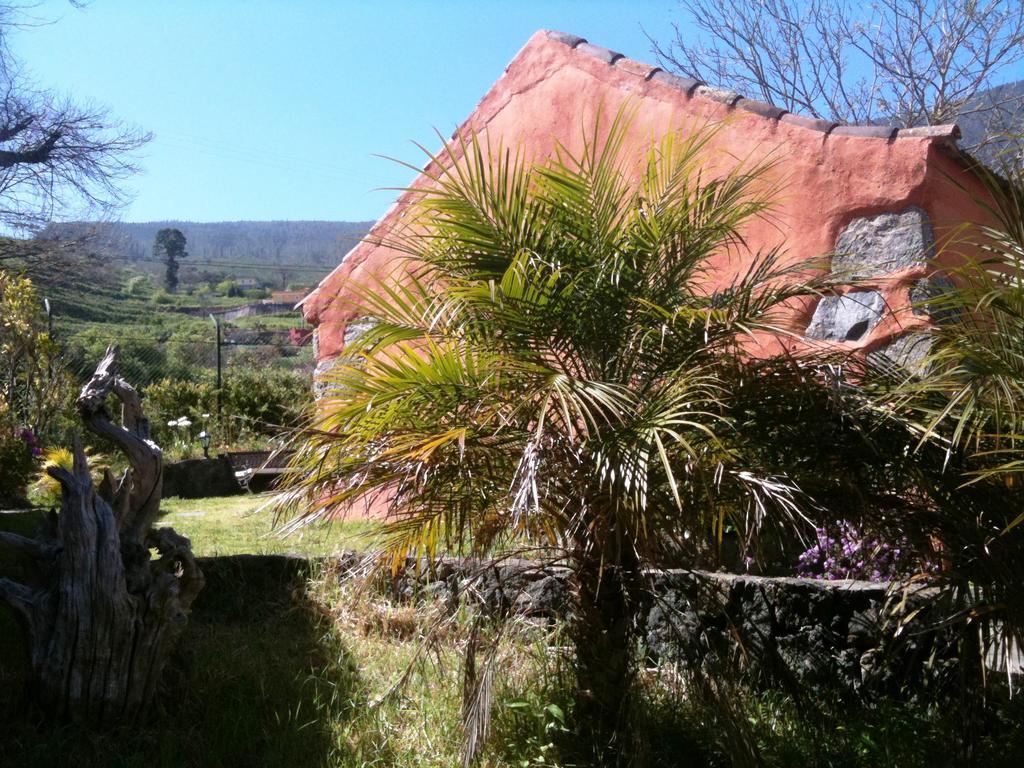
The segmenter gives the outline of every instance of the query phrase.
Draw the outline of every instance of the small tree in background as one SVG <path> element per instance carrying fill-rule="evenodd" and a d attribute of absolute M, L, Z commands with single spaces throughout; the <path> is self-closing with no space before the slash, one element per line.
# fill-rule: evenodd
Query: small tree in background
<path fill-rule="evenodd" d="M 50 336 L 42 301 L 31 280 L 0 269 L 0 415 L 0 421 L 11 428 L 27 428 L 37 435 L 51 436 L 70 411 L 70 395 L 73 387 L 60 358 L 59 349 Z"/>
<path fill-rule="evenodd" d="M 165 288 L 170 293 L 176 292 L 178 284 L 178 273 L 179 267 L 178 260 L 187 256 L 186 245 L 186 239 L 183 233 L 177 228 L 162 228 L 157 232 L 154 243 L 153 252 L 155 260 L 163 262 L 166 266 L 165 279 Z"/>

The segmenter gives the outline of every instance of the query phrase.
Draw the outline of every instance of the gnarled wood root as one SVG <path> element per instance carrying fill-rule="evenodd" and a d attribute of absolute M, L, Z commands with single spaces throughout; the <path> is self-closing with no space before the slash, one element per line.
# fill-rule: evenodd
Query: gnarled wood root
<path fill-rule="evenodd" d="M 20 615 L 29 633 L 32 665 L 42 703 L 57 717 L 103 726 L 135 721 L 146 712 L 172 648 L 186 626 L 190 607 L 205 582 L 186 538 L 167 528 L 151 529 L 159 511 L 163 466 L 162 451 L 150 440 L 137 391 L 116 375 L 117 347 L 111 347 L 77 401 L 84 424 L 95 433 L 111 440 L 126 453 L 131 466 L 115 487 L 110 478 L 95 490 L 80 440 L 73 439 L 74 469 L 52 468 L 48 471 L 62 484 L 61 512 L 49 520 L 34 540 L 10 534 L 0 535 L 0 546 L 17 553 L 26 564 L 24 580 L 0 579 L 0 598 Z M 113 392 L 123 405 L 122 425 L 114 424 L 106 409 L 106 399 Z"/>

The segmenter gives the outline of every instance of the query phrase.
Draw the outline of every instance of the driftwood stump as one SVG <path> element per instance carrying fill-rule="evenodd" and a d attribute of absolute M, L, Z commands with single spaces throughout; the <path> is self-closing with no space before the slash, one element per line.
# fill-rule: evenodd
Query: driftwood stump
<path fill-rule="evenodd" d="M 137 391 L 117 375 L 117 346 L 111 346 L 76 402 L 81 417 L 88 430 L 115 443 L 127 456 L 130 466 L 118 482 L 108 473 L 98 489 L 94 487 L 81 441 L 73 439 L 74 469 L 52 468 L 48 471 L 63 486 L 60 514 L 52 512 L 35 539 L 0 532 L 0 546 L 19 554 L 26 565 L 24 581 L 0 578 L 0 599 L 12 607 L 25 624 L 30 642 L 31 662 L 41 702 L 54 717 L 98 726 L 135 721 L 146 712 L 172 648 L 186 626 L 190 607 L 205 582 L 192 554 L 189 540 L 168 528 L 152 529 L 160 508 L 163 468 L 162 450 L 149 439 L 149 430 Z M 122 404 L 121 425 L 114 424 L 106 407 L 111 392 Z"/>

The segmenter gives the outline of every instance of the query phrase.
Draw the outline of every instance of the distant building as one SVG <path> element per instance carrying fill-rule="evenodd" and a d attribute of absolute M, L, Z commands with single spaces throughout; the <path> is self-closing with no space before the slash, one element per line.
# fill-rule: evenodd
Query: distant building
<path fill-rule="evenodd" d="M 306 291 L 300 290 L 289 290 L 287 291 L 272 291 L 270 298 L 271 302 L 277 304 L 288 304 L 293 306 L 302 301 L 306 294 Z"/>
<path fill-rule="evenodd" d="M 806 300 L 789 307 L 786 320 L 795 339 L 776 337 L 766 346 L 776 348 L 818 340 L 865 352 L 878 352 L 912 366 L 927 343 L 928 316 L 912 312 L 910 304 L 938 286 L 929 265 L 937 241 L 966 219 L 982 216 L 968 193 L 983 194 L 969 158 L 957 148 L 958 130 L 954 125 L 899 129 L 874 125 L 852 126 L 792 114 L 772 105 L 681 78 L 564 33 L 540 31 L 529 40 L 458 131 L 464 137 L 480 132 L 539 161 L 551 156 L 557 143 L 579 151 L 584 128 L 594 125 L 598 109 L 611 116 L 627 101 L 636 108 L 626 147 L 638 157 L 668 130 L 684 133 L 712 121 L 721 126 L 708 148 L 708 172 L 741 162 L 751 164 L 773 158 L 775 165 L 764 179 L 777 202 L 770 220 L 753 223 L 744 234 L 751 253 L 782 245 L 793 262 L 834 253 L 832 268 L 855 266 L 865 285 L 845 294 Z M 350 287 L 367 276 L 388 274 L 399 255 L 380 243 L 399 222 L 413 196 L 404 192 L 371 232 L 302 303 L 304 316 L 315 328 L 318 371 L 325 371 L 344 349 L 346 332 L 356 319 Z M 724 285 L 747 265 L 723 260 L 711 282 Z M 411 186 L 426 186 L 430 180 L 422 174 Z"/>

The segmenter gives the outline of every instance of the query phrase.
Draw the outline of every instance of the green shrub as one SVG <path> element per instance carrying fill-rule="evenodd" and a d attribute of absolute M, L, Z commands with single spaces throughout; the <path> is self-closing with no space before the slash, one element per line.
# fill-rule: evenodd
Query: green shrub
<path fill-rule="evenodd" d="M 201 417 L 201 413 L 209 413 L 213 411 L 216 401 L 216 394 L 213 382 L 205 379 L 189 380 L 165 378 L 150 385 L 145 389 L 145 408 L 151 422 L 162 423 L 185 416 L 194 421 Z"/>
<path fill-rule="evenodd" d="M 30 430 L 11 431 L 5 428 L 0 433 L 0 507 L 24 506 L 26 488 L 35 470 L 35 439 Z"/>
<path fill-rule="evenodd" d="M 261 368 L 230 369 L 225 375 L 219 405 L 214 376 L 208 372 L 197 378 L 164 378 L 145 388 L 145 407 L 150 420 L 154 439 L 166 449 L 184 440 L 193 439 L 203 428 L 214 435 L 215 445 L 250 443 L 260 435 L 267 436 L 276 434 L 280 428 L 293 425 L 312 403 L 312 386 L 309 377 L 290 371 Z M 192 422 L 191 428 L 171 427 L 167 423 L 183 417 Z"/>
<path fill-rule="evenodd" d="M 111 326 L 94 326 L 77 333 L 65 342 L 65 360 L 70 370 L 82 380 L 90 376 L 96 364 L 103 356 L 108 345 L 113 342 L 119 344 L 121 351 L 119 362 L 120 375 L 135 386 L 142 386 L 171 375 L 168 358 L 168 345 L 162 343 L 155 337 L 149 338 L 150 330 L 138 331 L 129 327 Z"/>
<path fill-rule="evenodd" d="M 242 369 L 230 372 L 225 379 L 221 405 L 223 413 L 241 421 L 243 425 L 259 432 L 274 433 L 278 427 L 291 427 L 312 403 L 312 384 L 310 378 L 296 372 L 277 369 Z"/>
<path fill-rule="evenodd" d="M 242 295 L 242 291 L 234 281 L 230 280 L 224 280 L 216 284 L 214 291 L 215 290 L 217 294 L 228 297 L 239 297 Z"/>
<path fill-rule="evenodd" d="M 148 275 L 135 275 L 128 279 L 125 288 L 126 295 L 137 297 L 148 297 L 152 294 L 154 286 Z"/>

